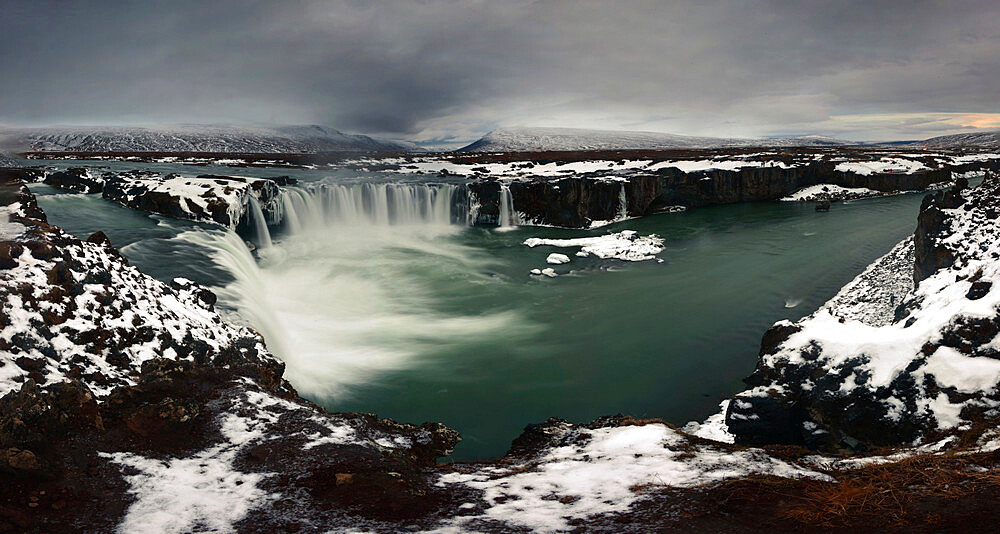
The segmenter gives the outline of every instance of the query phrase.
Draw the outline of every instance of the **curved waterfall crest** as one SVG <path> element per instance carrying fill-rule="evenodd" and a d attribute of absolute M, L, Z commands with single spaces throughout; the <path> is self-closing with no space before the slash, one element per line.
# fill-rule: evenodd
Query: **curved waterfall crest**
<path fill-rule="evenodd" d="M 235 230 L 195 229 L 175 237 L 206 251 L 213 267 L 224 273 L 223 280 L 213 287 L 221 308 L 231 319 L 250 325 L 263 335 L 269 349 L 287 365 L 285 377 L 302 393 L 328 399 L 348 397 L 353 387 L 382 374 L 420 364 L 420 357 L 433 353 L 433 348 L 455 344 L 456 339 L 479 343 L 494 337 L 508 339 L 512 334 L 529 335 L 537 331 L 516 312 L 504 310 L 468 315 L 440 309 L 434 280 L 461 278 L 492 281 L 487 272 L 493 259 L 451 238 L 467 223 L 474 199 L 463 184 L 359 184 L 285 188 L 264 210 L 248 209 L 254 219 L 248 227 L 263 243 L 272 239 L 271 231 L 277 231 L 270 245 L 253 252 Z M 277 209 L 281 223 L 270 228 L 263 221 Z"/>
<path fill-rule="evenodd" d="M 270 228 L 281 227 L 286 233 L 293 235 L 334 226 L 453 225 L 467 226 L 474 223 L 472 208 L 475 199 L 466 186 L 451 184 L 360 183 L 356 184 L 325 184 L 303 187 L 284 187 L 266 214 L 255 199 L 251 199 L 250 213 L 251 223 L 259 248 L 271 247 L 272 237 Z"/>
<path fill-rule="evenodd" d="M 499 228 L 513 228 L 521 224 L 520 218 L 518 213 L 514 207 L 512 195 L 508 184 L 501 182 L 500 187 Z"/>

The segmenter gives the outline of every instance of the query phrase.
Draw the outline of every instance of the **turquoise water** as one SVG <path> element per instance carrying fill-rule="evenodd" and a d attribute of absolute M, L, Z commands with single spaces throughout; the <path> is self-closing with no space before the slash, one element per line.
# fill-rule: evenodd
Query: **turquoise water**
<path fill-rule="evenodd" d="M 440 421 L 462 433 L 464 440 L 452 457 L 460 461 L 501 455 L 525 425 L 555 416 L 579 422 L 614 413 L 663 418 L 678 425 L 711 415 L 721 400 L 742 388 L 741 378 L 753 371 L 761 334 L 777 319 L 796 319 L 811 312 L 913 229 L 921 194 L 836 203 L 829 213 L 816 213 L 811 205 L 775 202 L 711 207 L 623 222 L 595 231 L 521 227 L 512 231 L 430 225 L 407 228 L 335 228 L 292 236 L 280 234 L 260 265 L 246 265 L 236 239 L 210 227 L 136 212 L 92 196 L 65 194 L 41 185 L 32 187 L 51 221 L 82 237 L 102 229 L 136 266 L 161 279 L 184 276 L 217 288 L 223 306 L 264 333 L 271 347 L 289 362 L 288 378 L 302 393 L 332 410 L 372 412 L 404 422 Z M 543 268 L 551 247 L 528 248 L 520 244 L 528 237 L 570 238 L 627 229 L 665 238 L 664 263 L 576 258 L 556 270 L 572 272 L 554 279 L 529 276 L 530 268 Z"/>

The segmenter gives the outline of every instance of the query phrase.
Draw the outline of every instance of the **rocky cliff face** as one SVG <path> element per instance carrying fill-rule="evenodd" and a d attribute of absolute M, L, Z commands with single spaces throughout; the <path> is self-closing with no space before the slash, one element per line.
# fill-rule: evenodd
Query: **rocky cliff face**
<path fill-rule="evenodd" d="M 912 247 L 914 264 L 902 259 L 911 247 L 904 243 L 871 268 L 822 309 L 798 323 L 778 322 L 763 338 L 757 370 L 747 381 L 751 389 L 736 396 L 729 406 L 725 421 L 738 443 L 755 444 L 779 442 L 804 445 L 818 450 L 859 452 L 926 439 L 940 433 L 959 432 L 994 416 L 1000 406 L 1000 364 L 995 347 L 1000 339 L 1000 293 L 995 292 L 995 282 L 1000 278 L 998 209 L 1000 205 L 1000 179 L 993 174 L 972 191 L 961 180 L 953 189 L 929 195 L 922 205 Z"/>
<path fill-rule="evenodd" d="M 257 202 L 266 220 L 279 222 L 281 215 L 279 199 L 281 192 L 280 186 L 294 184 L 296 180 L 286 177 L 260 178 L 214 175 L 200 175 L 196 177 L 182 177 L 175 174 L 163 175 L 150 171 L 100 172 L 96 169 L 80 167 L 57 171 L 20 170 L 22 177 L 30 181 L 40 180 L 49 185 L 86 194 L 97 194 L 131 208 L 176 218 L 215 223 L 231 229 L 239 229 L 251 234 L 253 228 L 251 199 Z"/>
<path fill-rule="evenodd" d="M 674 167 L 666 167 L 651 173 L 629 174 L 618 176 L 589 176 L 508 181 L 515 211 L 521 214 L 524 224 L 537 224 L 576 228 L 592 226 L 596 221 L 604 222 L 659 213 L 673 206 L 694 207 L 719 204 L 777 200 L 803 188 L 820 184 L 829 184 L 852 188 L 865 188 L 881 192 L 923 191 L 933 184 L 950 182 L 951 168 L 926 170 L 905 174 L 861 174 L 835 171 L 832 163 L 820 162 L 790 168 L 776 167 L 747 167 L 735 170 L 713 169 L 687 172 Z M 484 179 L 468 184 L 482 206 L 476 223 L 486 225 L 496 224 L 500 198 L 500 182 L 494 179 Z"/>

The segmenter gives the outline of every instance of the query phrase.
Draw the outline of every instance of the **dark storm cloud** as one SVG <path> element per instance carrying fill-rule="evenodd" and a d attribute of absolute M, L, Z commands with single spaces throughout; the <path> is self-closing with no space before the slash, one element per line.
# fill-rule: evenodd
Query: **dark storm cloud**
<path fill-rule="evenodd" d="M 427 139 L 471 136 L 497 125 L 511 124 L 650 129 L 700 134 L 743 135 L 821 132 L 859 138 L 952 131 L 970 123 L 990 125 L 1000 101 L 1000 3 L 993 0 L 974 2 L 592 2 L 571 1 L 259 2 L 61 2 L 0 0 L 3 34 L 0 49 L 0 123 L 320 122 L 346 129 Z"/>

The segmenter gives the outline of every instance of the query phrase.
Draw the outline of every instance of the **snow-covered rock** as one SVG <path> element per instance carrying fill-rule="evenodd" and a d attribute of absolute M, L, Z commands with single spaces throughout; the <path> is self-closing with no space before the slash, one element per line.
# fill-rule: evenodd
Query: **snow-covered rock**
<path fill-rule="evenodd" d="M 101 193 L 103 197 L 120 203 L 128 207 L 177 218 L 213 223 L 234 229 L 241 225 L 250 225 L 255 203 L 265 219 L 276 222 L 279 217 L 281 191 L 279 186 L 295 182 L 287 177 L 271 178 L 256 178 L 236 176 L 206 175 L 193 176 L 164 175 L 151 171 L 101 172 L 97 169 L 84 167 L 45 172 L 44 182 L 50 185 L 84 193 Z"/>
<path fill-rule="evenodd" d="M 273 179 L 202 175 L 197 177 L 135 173 L 121 173 L 107 177 L 102 192 L 103 196 L 132 208 L 174 217 L 214 223 L 233 229 L 249 219 L 255 201 L 263 213 L 274 213 L 278 208 L 278 202 L 281 192 L 277 183 Z"/>
<path fill-rule="evenodd" d="M 834 170 L 838 172 L 851 172 L 862 175 L 869 175 L 875 173 L 900 173 L 907 174 L 928 168 L 921 162 L 913 159 L 898 157 L 882 157 L 877 160 L 848 162 L 840 163 L 835 166 Z"/>
<path fill-rule="evenodd" d="M 915 240 L 906 240 L 856 279 L 824 307 L 798 323 L 778 322 L 763 338 L 757 371 L 748 379 L 751 389 L 736 396 L 729 405 L 725 422 L 739 443 L 788 442 L 824 449 L 866 450 L 877 446 L 906 444 L 940 431 L 957 431 L 1000 410 L 1000 293 L 994 289 L 1000 278 L 1000 179 L 989 175 L 978 188 L 959 192 L 963 184 L 928 197 L 921 208 Z"/>
<path fill-rule="evenodd" d="M 575 255 L 582 257 L 593 255 L 603 259 L 616 259 L 626 261 L 640 261 L 656 259 L 656 255 L 663 251 L 663 239 L 655 235 L 641 236 L 633 230 L 624 230 L 620 232 L 599 236 L 568 239 L 554 239 L 532 238 L 525 240 L 523 244 L 531 248 L 538 246 L 547 246 L 565 248 L 579 248 Z M 568 261 L 568 257 L 558 254 L 563 257 Z"/>
<path fill-rule="evenodd" d="M 782 201 L 792 201 L 847 200 L 885 195 L 885 193 L 865 188 L 849 188 L 843 187 L 833 184 L 820 184 L 809 186 L 780 199 Z"/>
<path fill-rule="evenodd" d="M 235 357 L 272 360 L 259 334 L 247 328 L 228 325 L 214 310 L 215 295 L 188 280 L 178 279 L 168 285 L 141 273 L 124 260 L 101 233 L 83 242 L 31 216 L 19 205 L 7 205 L 4 225 L 0 277 L 0 304 L 3 318 L 0 328 L 0 396 L 30 379 L 43 386 L 73 378 L 84 383 L 95 395 L 105 395 L 116 386 L 132 384 L 144 362 L 160 357 L 198 361 L 220 361 Z"/>
<path fill-rule="evenodd" d="M 470 512 L 450 521 L 456 527 L 472 526 L 487 521 L 503 524 L 507 529 L 522 528 L 537 532 L 559 532 L 571 530 L 572 522 L 598 515 L 625 512 L 648 493 L 661 489 L 709 485 L 730 479 L 762 474 L 794 478 L 799 477 L 830 480 L 828 475 L 772 457 L 760 450 L 742 448 L 716 442 L 707 442 L 693 438 L 662 423 L 634 424 L 620 417 L 600 420 L 585 426 L 554 419 L 540 425 L 532 425 L 514 443 L 511 461 L 500 465 L 476 466 L 456 466 L 456 471 L 439 477 L 438 485 L 444 487 L 467 486 L 482 491 L 482 505 L 470 507 Z"/>
<path fill-rule="evenodd" d="M 570 262 L 570 258 L 564 254 L 556 253 L 552 253 L 547 256 L 546 261 L 547 263 L 556 265 L 568 263 Z"/>

